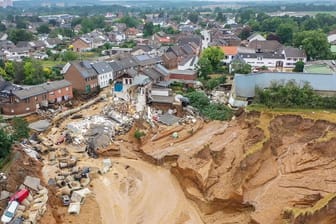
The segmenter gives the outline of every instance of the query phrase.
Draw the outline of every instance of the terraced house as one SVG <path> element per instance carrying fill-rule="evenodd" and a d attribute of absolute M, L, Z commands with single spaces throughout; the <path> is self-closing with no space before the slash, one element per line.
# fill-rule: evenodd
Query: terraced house
<path fill-rule="evenodd" d="M 71 83 L 65 80 L 58 81 L 50 82 L 44 84 L 27 88 L 22 88 L 10 91 L 10 94 L 3 94 L 0 96 L 1 100 L 0 103 L 1 113 L 7 115 L 15 115 L 26 114 L 36 112 L 36 110 L 44 106 L 45 107 L 52 103 L 59 103 L 67 101 L 73 97 L 72 87 Z"/>

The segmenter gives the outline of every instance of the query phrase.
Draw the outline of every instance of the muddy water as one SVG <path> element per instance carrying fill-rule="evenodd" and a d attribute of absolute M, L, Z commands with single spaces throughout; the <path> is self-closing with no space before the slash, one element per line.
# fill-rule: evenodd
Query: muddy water
<path fill-rule="evenodd" d="M 203 223 L 195 206 L 185 196 L 180 186 L 175 178 L 170 171 L 160 167 L 157 167 L 142 161 L 126 159 L 121 158 L 113 160 L 114 165 L 110 172 L 93 181 L 94 191 L 96 198 L 100 208 L 103 224 L 138 224 L 142 223 L 147 224 L 165 224 L 169 223 L 173 224 L 181 223 L 194 224 Z"/>

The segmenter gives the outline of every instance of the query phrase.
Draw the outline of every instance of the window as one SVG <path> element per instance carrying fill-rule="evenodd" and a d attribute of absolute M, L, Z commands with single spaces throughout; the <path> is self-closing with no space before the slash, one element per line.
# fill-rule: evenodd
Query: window
<path fill-rule="evenodd" d="M 47 98 L 47 95 L 45 93 L 42 98 L 44 100 L 48 99 Z"/>
<path fill-rule="evenodd" d="M 30 102 L 30 98 L 25 99 L 25 102 L 28 103 Z"/>
<path fill-rule="evenodd" d="M 287 60 L 292 60 L 292 58 L 287 58 Z"/>
<path fill-rule="evenodd" d="M 70 88 L 66 87 L 66 91 L 69 91 L 69 89 Z"/>
<path fill-rule="evenodd" d="M 38 99 L 35 95 L 35 101 L 39 100 Z"/>
<path fill-rule="evenodd" d="M 53 91 L 48 94 L 53 95 L 54 95 L 54 92 Z"/>
<path fill-rule="evenodd" d="M 59 88 L 58 93 L 61 93 L 61 89 L 60 90 Z"/>

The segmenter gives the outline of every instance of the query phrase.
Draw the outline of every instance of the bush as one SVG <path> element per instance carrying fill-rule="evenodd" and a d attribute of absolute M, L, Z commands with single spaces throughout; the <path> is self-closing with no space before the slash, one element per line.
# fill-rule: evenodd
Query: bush
<path fill-rule="evenodd" d="M 189 99 L 192 106 L 198 109 L 203 116 L 212 120 L 227 120 L 231 119 L 232 115 L 233 115 L 231 109 L 226 106 L 222 104 L 215 103 L 211 103 L 208 97 L 202 92 L 191 92 L 186 95 Z"/>
<path fill-rule="evenodd" d="M 146 135 L 145 132 L 141 131 L 137 129 L 134 134 L 134 137 L 139 140 L 144 136 Z"/>
<path fill-rule="evenodd" d="M 306 84 L 302 87 L 292 81 L 284 85 L 275 83 L 268 89 L 256 89 L 256 95 L 254 101 L 256 103 L 262 104 L 268 107 L 280 107 L 309 108 L 315 108 L 336 109 L 336 97 L 323 97 L 318 95 L 313 91 L 312 87 Z"/>

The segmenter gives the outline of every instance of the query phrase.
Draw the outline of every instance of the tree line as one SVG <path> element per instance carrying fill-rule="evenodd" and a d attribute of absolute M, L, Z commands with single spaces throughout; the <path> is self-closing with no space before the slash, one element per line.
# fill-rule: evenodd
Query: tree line
<path fill-rule="evenodd" d="M 22 61 L 5 61 L 7 62 L 0 61 L 0 74 L 5 80 L 14 82 L 16 84 L 34 85 L 43 83 L 49 80 L 58 80 L 64 78 L 60 73 L 60 69 L 54 68 L 44 68 L 39 61 L 31 58 L 27 58 Z"/>
<path fill-rule="evenodd" d="M 299 86 L 296 82 L 290 81 L 285 84 L 277 83 L 273 83 L 269 88 L 265 89 L 257 88 L 256 91 L 256 95 L 253 102 L 258 104 L 262 104 L 270 108 L 276 108 L 274 107 L 283 108 L 309 108 L 332 109 L 336 109 L 336 97 L 326 97 L 318 95 L 308 83 L 304 84 L 303 86 Z"/>

